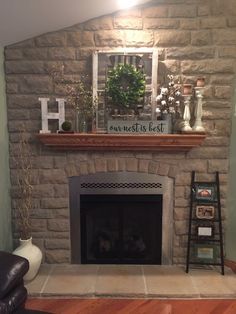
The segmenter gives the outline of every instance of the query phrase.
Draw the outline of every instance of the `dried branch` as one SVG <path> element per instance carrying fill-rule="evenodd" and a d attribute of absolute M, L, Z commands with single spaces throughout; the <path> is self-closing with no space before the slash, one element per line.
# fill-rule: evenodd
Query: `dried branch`
<path fill-rule="evenodd" d="M 16 155 L 15 159 L 17 166 L 18 170 L 17 175 L 17 185 L 19 196 L 17 203 L 18 204 L 17 211 L 17 223 L 19 228 L 20 234 L 20 239 L 27 239 L 31 237 L 30 213 L 32 208 L 32 194 L 33 190 L 32 181 L 32 168 L 31 153 L 28 141 L 27 142 L 25 131 L 21 129 L 20 136 L 17 155 Z"/>
<path fill-rule="evenodd" d="M 92 118 L 96 104 L 96 100 L 93 99 L 93 95 L 91 87 L 89 88 L 86 84 L 86 77 L 81 77 L 81 79 L 76 79 L 72 77 L 67 78 L 64 73 L 64 66 L 59 67 L 57 66 L 51 69 L 50 74 L 52 78 L 55 85 L 61 85 L 65 87 L 65 95 L 67 104 L 71 105 L 75 113 L 79 113 L 82 116 L 87 119 Z"/>

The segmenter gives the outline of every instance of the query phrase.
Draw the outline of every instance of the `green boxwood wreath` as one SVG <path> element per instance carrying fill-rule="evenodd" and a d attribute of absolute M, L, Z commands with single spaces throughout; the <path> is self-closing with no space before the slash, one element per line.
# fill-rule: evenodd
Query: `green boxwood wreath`
<path fill-rule="evenodd" d="M 119 107 L 124 107 L 128 109 L 136 109 L 138 104 L 143 99 L 145 92 L 145 76 L 140 70 L 136 69 L 133 65 L 129 64 L 119 64 L 108 72 L 108 76 L 106 84 L 106 91 L 108 96 L 111 97 L 112 104 L 113 104 Z"/>

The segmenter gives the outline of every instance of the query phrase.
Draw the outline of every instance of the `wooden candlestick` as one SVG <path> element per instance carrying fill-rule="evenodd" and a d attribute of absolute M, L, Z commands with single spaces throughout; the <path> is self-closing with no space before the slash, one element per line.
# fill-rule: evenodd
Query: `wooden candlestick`
<path fill-rule="evenodd" d="M 203 126 L 202 125 L 202 101 L 203 97 L 204 89 L 203 87 L 195 87 L 195 93 L 197 100 L 197 102 L 195 106 L 195 113 L 194 111 L 195 118 L 195 122 L 193 128 L 194 131 L 199 132 L 205 132 L 205 130 Z"/>
<path fill-rule="evenodd" d="M 191 132 L 192 130 L 192 129 L 189 122 L 190 122 L 191 118 L 190 107 L 191 98 L 191 94 L 189 95 L 185 95 L 187 94 L 183 95 L 184 99 L 184 106 L 183 121 L 183 125 L 181 129 L 181 131 L 186 132 Z"/>

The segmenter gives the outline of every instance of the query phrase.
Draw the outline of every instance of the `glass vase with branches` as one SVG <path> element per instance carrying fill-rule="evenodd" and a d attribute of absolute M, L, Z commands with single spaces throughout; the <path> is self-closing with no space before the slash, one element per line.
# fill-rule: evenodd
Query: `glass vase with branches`
<path fill-rule="evenodd" d="M 92 128 L 92 123 L 94 122 L 94 118 L 96 103 L 96 99 L 94 99 L 91 86 L 89 87 L 87 83 L 88 77 L 86 76 L 81 76 L 78 80 L 78 78 L 66 76 L 64 72 L 64 67 L 63 66 L 59 67 L 54 67 L 50 72 L 53 79 L 54 85 L 62 87 L 65 96 L 66 102 L 73 109 L 75 120 L 75 127 L 76 131 L 80 131 L 87 132 L 87 127 Z"/>

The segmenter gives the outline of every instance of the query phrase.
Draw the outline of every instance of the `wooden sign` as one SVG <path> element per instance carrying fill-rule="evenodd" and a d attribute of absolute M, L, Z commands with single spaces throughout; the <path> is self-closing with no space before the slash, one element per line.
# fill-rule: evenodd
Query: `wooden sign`
<path fill-rule="evenodd" d="M 138 134 L 136 133 L 146 134 L 150 133 L 153 134 L 167 134 L 168 132 L 168 121 L 166 120 L 141 121 L 130 121 L 108 120 L 108 133 L 117 133 Z"/>

